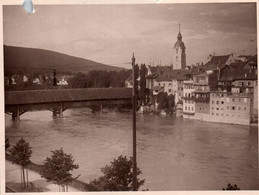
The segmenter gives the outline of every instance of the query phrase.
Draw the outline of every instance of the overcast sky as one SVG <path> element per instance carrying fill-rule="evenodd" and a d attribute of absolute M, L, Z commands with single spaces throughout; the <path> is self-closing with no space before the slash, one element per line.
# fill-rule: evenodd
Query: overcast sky
<path fill-rule="evenodd" d="M 21 6 L 3 6 L 4 42 L 5 45 L 46 49 L 88 59 L 107 64 L 114 64 L 128 68 L 131 66 L 120 65 L 121 63 L 130 62 L 134 51 L 137 63 L 156 64 L 161 61 L 163 65 L 169 65 L 172 60 L 172 56 L 173 46 L 176 41 L 178 32 L 178 23 L 181 22 L 181 31 L 186 48 L 187 61 L 187 65 L 193 64 L 197 62 L 205 61 L 209 54 L 215 53 L 219 55 L 225 54 L 233 52 L 235 55 L 242 54 L 256 54 L 256 7 L 255 3 L 240 3 L 236 4 L 230 3 L 223 3 L 219 4 L 167 4 L 133 5 L 35 5 L 36 13 L 32 14 L 27 14 Z"/>

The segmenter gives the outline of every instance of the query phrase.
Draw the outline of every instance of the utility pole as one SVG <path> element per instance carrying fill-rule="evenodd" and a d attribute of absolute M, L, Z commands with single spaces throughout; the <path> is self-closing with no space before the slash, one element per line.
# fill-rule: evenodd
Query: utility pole
<path fill-rule="evenodd" d="M 137 162 L 136 157 L 137 159 L 136 152 L 136 107 L 135 109 L 136 103 L 135 93 L 136 88 L 135 85 L 136 78 L 135 77 L 135 59 L 134 54 L 133 52 L 132 63 L 132 80 L 133 85 L 132 98 L 133 118 L 133 191 L 137 191 Z"/>

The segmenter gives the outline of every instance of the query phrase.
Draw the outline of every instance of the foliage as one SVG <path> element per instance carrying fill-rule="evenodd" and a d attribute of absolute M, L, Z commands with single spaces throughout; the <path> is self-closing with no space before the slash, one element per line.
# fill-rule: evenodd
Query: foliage
<path fill-rule="evenodd" d="M 168 110 L 169 114 L 172 114 L 174 110 L 175 106 L 175 96 L 171 94 L 168 96 Z"/>
<path fill-rule="evenodd" d="M 146 81 L 147 69 L 145 65 L 146 64 L 141 64 L 140 69 L 140 82 L 139 86 L 140 84 L 139 98 L 142 104 L 146 104 L 146 98 L 148 94 L 148 91 L 146 89 Z"/>
<path fill-rule="evenodd" d="M 116 71 L 110 71 L 110 72 L 99 70 L 93 70 L 86 74 L 80 73 L 77 74 L 68 81 L 69 85 L 69 87 L 74 88 L 99 88 L 118 87 L 124 87 L 125 83 L 125 81 L 130 75 L 131 71 L 129 70 L 123 70 L 118 72 Z"/>
<path fill-rule="evenodd" d="M 157 96 L 158 109 L 159 111 L 163 109 L 165 110 L 168 109 L 168 96 L 166 92 L 159 92 Z"/>
<path fill-rule="evenodd" d="M 30 159 L 32 152 L 31 148 L 28 142 L 26 142 L 23 138 L 19 138 L 21 139 L 10 149 L 10 154 L 14 157 L 13 159 L 13 163 L 15 163 L 23 167 L 27 166 L 31 161 L 30 160 Z"/>
<path fill-rule="evenodd" d="M 20 138 L 16 144 L 10 149 L 10 153 L 13 158 L 12 157 L 12 162 L 21 166 L 21 183 L 24 188 L 28 187 L 28 169 L 26 173 L 25 171 L 25 167 L 31 163 L 30 159 L 32 152 L 31 148 L 28 142 L 27 142 L 22 138 Z M 27 178 L 27 182 L 26 179 L 26 177 Z M 26 176 L 27 173 L 27 177 Z"/>
<path fill-rule="evenodd" d="M 88 76 L 82 73 L 78 73 L 77 75 L 72 78 L 68 81 L 70 87 L 73 88 L 85 88 L 89 87 L 89 82 L 87 77 Z"/>
<path fill-rule="evenodd" d="M 6 149 L 7 151 L 10 146 L 10 142 L 8 138 L 6 138 L 5 141 L 5 151 Z"/>
<path fill-rule="evenodd" d="M 69 172 L 80 167 L 78 166 L 80 165 L 75 164 L 72 156 L 73 155 L 64 153 L 63 149 L 62 148 L 59 150 L 51 151 L 52 155 L 45 160 L 41 170 L 41 177 L 45 178 L 48 182 L 50 181 L 54 183 L 55 184 L 62 186 L 67 186 L 69 182 L 77 178 L 72 178 L 72 174 Z"/>
<path fill-rule="evenodd" d="M 157 96 L 158 109 L 159 111 L 164 110 L 169 114 L 172 114 L 174 110 L 175 104 L 175 99 L 174 95 L 170 94 L 169 97 L 166 92 L 159 92 Z"/>
<path fill-rule="evenodd" d="M 240 188 L 237 188 L 239 187 L 235 184 L 233 185 L 229 183 L 228 183 L 226 188 L 221 189 L 224 190 L 240 190 Z"/>
<path fill-rule="evenodd" d="M 104 175 L 90 182 L 91 185 L 95 187 L 96 191 L 129 191 L 133 190 L 133 182 L 132 184 L 133 178 L 133 160 L 131 156 L 129 160 L 126 156 L 124 156 L 120 155 L 117 159 L 114 159 L 109 166 L 107 164 L 103 169 L 102 167 L 101 171 Z M 145 180 L 140 180 L 138 177 L 137 182 L 137 189 L 144 184 Z M 137 175 L 141 175 L 142 173 L 138 167 L 137 170 Z"/>

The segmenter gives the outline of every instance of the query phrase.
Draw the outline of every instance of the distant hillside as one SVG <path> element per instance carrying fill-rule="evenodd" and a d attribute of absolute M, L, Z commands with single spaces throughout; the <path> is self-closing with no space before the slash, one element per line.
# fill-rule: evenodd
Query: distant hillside
<path fill-rule="evenodd" d="M 28 69 L 33 69 L 33 72 L 50 72 L 46 69 L 55 69 L 59 72 L 69 72 L 73 73 L 80 72 L 86 73 L 92 70 L 97 70 L 116 71 L 123 70 L 123 68 L 116 67 L 103 64 L 86 59 L 75 57 L 60 53 L 47 50 L 39 49 L 28 48 L 8 46 L 4 46 L 4 63 L 5 73 L 16 73 L 22 71 L 26 71 L 26 73 Z"/>

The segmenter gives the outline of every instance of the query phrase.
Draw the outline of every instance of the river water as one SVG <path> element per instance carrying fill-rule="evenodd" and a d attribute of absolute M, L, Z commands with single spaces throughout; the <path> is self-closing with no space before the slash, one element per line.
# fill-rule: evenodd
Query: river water
<path fill-rule="evenodd" d="M 237 184 L 243 190 L 259 190 L 258 167 L 258 131 L 256 127 L 203 122 L 194 120 L 172 117 L 144 115 L 137 115 L 137 163 L 142 172 L 141 178 L 145 178 L 145 185 L 140 189 L 159 190 L 220 190 L 228 185 L 226 183 Z M 6 115 L 5 118 L 6 135 L 10 140 L 12 145 L 21 137 L 28 141 L 33 148 L 33 152 L 31 160 L 36 163 L 41 164 L 51 153 L 50 151 L 62 148 L 67 153 L 73 156 L 76 164 L 79 164 L 79 169 L 73 172 L 74 177 L 81 173 L 79 179 L 83 181 L 88 182 L 96 178 L 101 175 L 100 169 L 120 155 L 132 156 L 132 117 L 131 113 L 121 113 L 113 111 L 99 114 L 92 114 L 88 108 L 74 109 L 65 111 L 63 118 L 52 119 L 52 112 L 47 111 L 33 112 L 29 112 L 22 115 L 20 123 L 13 123 L 10 116 Z"/>

